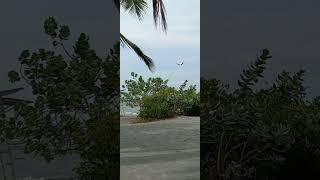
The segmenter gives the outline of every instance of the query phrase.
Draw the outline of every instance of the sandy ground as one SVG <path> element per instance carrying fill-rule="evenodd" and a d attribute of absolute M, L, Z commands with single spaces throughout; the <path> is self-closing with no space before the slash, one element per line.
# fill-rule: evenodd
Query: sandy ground
<path fill-rule="evenodd" d="M 129 117 L 121 117 L 121 135 L 120 140 L 121 144 L 121 180 L 199 180 L 200 178 L 200 117 L 180 117 L 172 119 L 140 124 L 129 124 Z"/>

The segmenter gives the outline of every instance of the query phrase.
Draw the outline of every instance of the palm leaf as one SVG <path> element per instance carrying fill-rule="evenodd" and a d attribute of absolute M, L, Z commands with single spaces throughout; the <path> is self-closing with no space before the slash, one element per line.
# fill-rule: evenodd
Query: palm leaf
<path fill-rule="evenodd" d="M 10 95 L 15 93 L 21 90 L 23 90 L 23 88 L 18 88 L 9 90 L 0 91 L 0 97 L 3 96 Z"/>
<path fill-rule="evenodd" d="M 2 99 L 4 103 L 4 105 L 6 105 L 10 106 L 20 103 L 27 103 L 25 104 L 33 103 L 33 101 L 19 99 L 13 98 L 2 98 Z"/>
<path fill-rule="evenodd" d="M 163 2 L 163 0 L 153 0 L 153 16 L 155 24 L 157 27 L 160 23 L 161 24 L 163 29 L 166 33 L 167 30 L 167 27 L 166 12 L 165 6 Z"/>
<path fill-rule="evenodd" d="M 129 40 L 123 35 L 120 32 L 120 40 L 122 44 L 123 45 L 128 47 L 134 51 L 143 62 L 147 65 L 149 69 L 153 72 L 154 68 L 154 64 L 152 59 L 146 55 L 144 53 L 138 46 Z"/>
<path fill-rule="evenodd" d="M 128 11 L 132 14 L 136 16 L 141 20 L 145 11 L 148 7 L 148 5 L 146 1 L 144 0 L 114 0 L 114 2 L 117 6 L 119 10 L 120 8 L 120 4 L 124 10 Z M 166 10 L 163 0 L 152 0 L 153 14 L 154 22 L 156 27 L 158 27 L 158 25 L 161 25 L 163 30 L 166 32 L 168 27 L 167 25 Z"/>
<path fill-rule="evenodd" d="M 120 0 L 120 3 L 122 8 L 127 11 L 132 15 L 137 16 L 139 20 L 142 20 L 144 14 L 147 7 L 148 7 L 146 2 L 144 1 L 146 0 Z"/>
<path fill-rule="evenodd" d="M 116 5 L 117 9 L 120 10 L 120 0 L 113 0 L 115 5 Z"/>

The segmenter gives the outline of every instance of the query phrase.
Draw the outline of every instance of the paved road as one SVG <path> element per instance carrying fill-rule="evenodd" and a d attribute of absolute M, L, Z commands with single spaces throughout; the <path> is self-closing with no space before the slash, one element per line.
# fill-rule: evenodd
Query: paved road
<path fill-rule="evenodd" d="M 179 117 L 179 118 L 148 123 L 138 124 L 130 124 L 125 120 L 121 120 L 121 168 L 121 180 L 196 180 L 200 179 L 200 121 L 199 117 Z"/>

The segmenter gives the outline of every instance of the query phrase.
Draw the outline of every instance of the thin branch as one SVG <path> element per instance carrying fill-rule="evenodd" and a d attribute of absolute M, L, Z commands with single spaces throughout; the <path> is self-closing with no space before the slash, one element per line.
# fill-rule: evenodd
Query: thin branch
<path fill-rule="evenodd" d="M 62 48 L 65 53 L 69 58 L 74 59 L 75 57 L 71 55 L 65 47 L 63 43 L 61 42 L 59 42 L 59 44 Z"/>

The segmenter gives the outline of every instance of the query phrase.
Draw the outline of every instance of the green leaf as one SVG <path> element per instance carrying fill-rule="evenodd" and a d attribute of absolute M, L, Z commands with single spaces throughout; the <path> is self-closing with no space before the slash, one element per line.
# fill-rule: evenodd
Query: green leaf
<path fill-rule="evenodd" d="M 11 71 L 9 72 L 8 73 L 9 81 L 13 83 L 19 81 L 20 81 L 21 77 L 20 79 L 19 73 L 18 73 L 15 71 Z"/>
<path fill-rule="evenodd" d="M 56 18 L 50 17 L 47 20 L 46 18 L 44 25 L 45 33 L 53 38 L 53 39 L 56 38 L 58 33 L 57 34 L 58 26 L 58 25 L 55 19 Z"/>
<path fill-rule="evenodd" d="M 68 26 L 64 25 L 62 25 L 61 27 L 60 25 L 59 36 L 60 40 L 68 40 L 68 39 L 70 35 L 70 30 Z"/>

